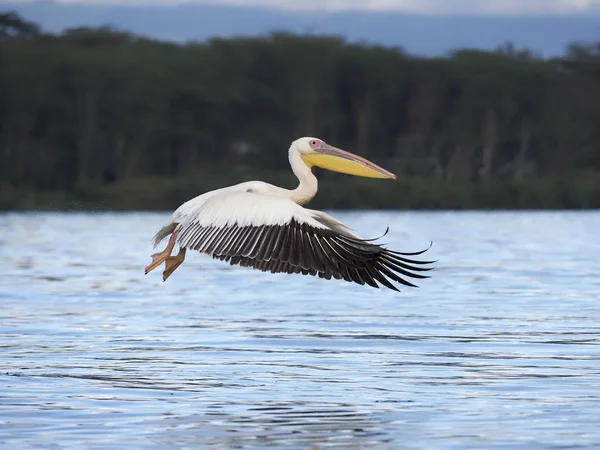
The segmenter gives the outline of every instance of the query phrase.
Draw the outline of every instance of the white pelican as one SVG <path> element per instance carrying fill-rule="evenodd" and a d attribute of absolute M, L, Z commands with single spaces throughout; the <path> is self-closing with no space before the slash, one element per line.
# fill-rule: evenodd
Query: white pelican
<path fill-rule="evenodd" d="M 296 189 L 290 190 L 259 181 L 250 181 L 205 193 L 183 204 L 173 213 L 170 223 L 159 230 L 154 238 L 154 246 L 170 235 L 169 243 L 163 251 L 152 255 L 152 263 L 145 268 L 146 274 L 164 262 L 163 282 L 184 262 L 186 249 L 195 250 L 234 265 L 247 266 L 264 271 L 315 275 L 327 279 L 335 278 L 379 288 L 378 282 L 390 289 L 398 290 L 389 280 L 413 287 L 417 286 L 401 277 L 429 278 L 419 272 L 431 270 L 420 265 L 434 262 L 407 259 L 406 256 L 420 255 L 427 250 L 411 253 L 394 252 L 355 235 L 345 225 L 324 212 L 307 209 L 302 206 L 311 200 L 317 192 L 318 182 L 311 170 L 313 166 L 362 177 L 396 179 L 395 175 L 365 159 L 332 146 L 317 138 L 303 137 L 293 142 L 289 149 L 289 162 L 300 183 Z M 181 247 L 177 256 L 170 256 L 176 243 Z"/>

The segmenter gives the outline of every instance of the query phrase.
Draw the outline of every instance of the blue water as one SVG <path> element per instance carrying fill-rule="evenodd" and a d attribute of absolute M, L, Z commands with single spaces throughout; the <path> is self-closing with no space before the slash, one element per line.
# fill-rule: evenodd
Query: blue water
<path fill-rule="evenodd" d="M 143 270 L 150 260 L 150 239 L 169 214 L 0 214 L 0 445 L 4 448 L 103 449 L 107 448 L 326 449 L 600 448 L 600 212 L 544 212 L 496 213 L 336 212 L 332 213 L 365 237 L 375 237 L 392 228 L 383 241 L 399 251 L 415 251 L 434 243 L 428 254 L 439 262 L 431 278 L 399 293 L 297 275 L 276 275 L 235 267 L 192 253 L 165 284 L 159 269 L 144 277 Z"/>

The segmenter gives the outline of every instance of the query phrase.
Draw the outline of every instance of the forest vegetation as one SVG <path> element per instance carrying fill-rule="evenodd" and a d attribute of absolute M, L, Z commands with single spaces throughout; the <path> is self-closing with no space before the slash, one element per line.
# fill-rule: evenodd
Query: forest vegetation
<path fill-rule="evenodd" d="M 317 136 L 336 146 L 365 157 L 399 175 L 397 181 L 361 179 L 319 170 L 320 190 L 311 207 L 346 209 L 357 208 L 473 209 L 488 208 L 600 208 L 600 43 L 572 43 L 561 57 L 548 59 L 506 43 L 494 52 L 460 49 L 438 59 L 406 54 L 402 49 L 344 42 L 340 37 L 299 35 L 277 32 L 264 36 L 177 43 L 154 40 L 107 27 L 68 29 L 59 34 L 48 33 L 14 13 L 0 14 L 0 209 L 173 209 L 186 200 L 210 189 L 257 178 L 293 189 L 296 182 L 287 161 L 289 143 L 299 136 Z"/>

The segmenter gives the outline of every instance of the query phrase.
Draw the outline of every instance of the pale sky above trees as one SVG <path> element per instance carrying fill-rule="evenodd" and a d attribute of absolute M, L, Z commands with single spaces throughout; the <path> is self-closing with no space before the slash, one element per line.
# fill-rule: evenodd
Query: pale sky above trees
<path fill-rule="evenodd" d="M 235 4 L 248 6 L 253 5 L 272 7 L 281 7 L 289 9 L 308 9 L 330 11 L 335 11 L 351 9 L 382 10 L 388 10 L 432 14 L 548 14 L 568 14 L 592 12 L 600 14 L 600 0 L 450 0 L 53 0 L 59 3 L 101 4 L 158 4 L 173 5 L 183 3 L 200 3 Z M 24 3 L 34 0 L 19 0 Z"/>

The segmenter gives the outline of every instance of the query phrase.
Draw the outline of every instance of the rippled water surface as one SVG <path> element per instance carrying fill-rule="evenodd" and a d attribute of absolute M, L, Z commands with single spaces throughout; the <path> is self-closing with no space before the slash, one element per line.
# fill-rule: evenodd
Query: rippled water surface
<path fill-rule="evenodd" d="M 150 261 L 152 235 L 170 214 L 0 214 L 0 443 L 3 448 L 315 448 L 451 449 L 480 448 L 599 448 L 600 440 L 600 212 L 494 213 L 336 212 L 335 216 L 366 237 L 375 237 L 391 226 L 384 241 L 397 250 L 415 251 L 434 243 L 428 254 L 439 262 L 430 279 L 400 293 L 302 276 L 276 275 L 235 267 L 193 253 L 165 284 L 158 269 L 145 277 L 142 270 Z"/>

